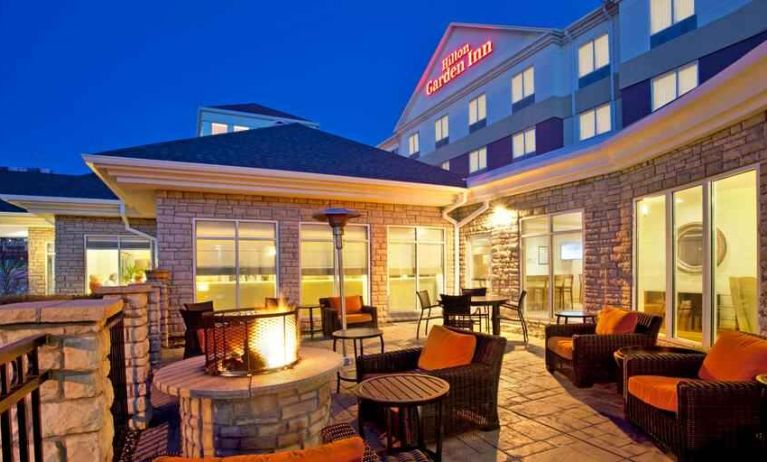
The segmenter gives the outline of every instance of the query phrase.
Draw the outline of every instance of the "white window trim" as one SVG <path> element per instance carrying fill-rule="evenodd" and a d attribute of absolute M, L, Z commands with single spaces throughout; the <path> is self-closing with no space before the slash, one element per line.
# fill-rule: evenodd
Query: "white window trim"
<path fill-rule="evenodd" d="M 578 114 L 579 136 L 579 140 L 583 141 L 612 131 L 612 108 L 611 103 L 606 103 L 599 106 L 583 111 Z M 608 120 L 611 126 L 605 131 L 599 132 L 598 129 L 597 114 L 599 110 L 606 107 L 608 108 Z M 587 137 L 583 137 L 583 133 L 582 120 L 581 116 L 588 113 L 593 113 L 593 135 Z"/>
<path fill-rule="evenodd" d="M 210 125 L 210 133 L 211 135 L 224 134 L 229 132 L 229 125 L 225 123 L 217 122 L 211 122 Z M 214 128 L 215 126 L 222 127 L 226 131 L 219 133 L 214 133 Z"/>
<path fill-rule="evenodd" d="M 512 159 L 514 159 L 528 155 L 533 154 L 537 151 L 537 141 L 536 144 L 535 149 L 528 151 L 527 140 L 527 134 L 532 131 L 534 139 L 536 135 L 536 127 L 532 127 L 527 129 L 517 132 L 512 135 Z M 523 143 L 524 149 L 522 153 L 518 155 L 514 150 L 514 143 L 513 141 L 516 136 L 522 136 Z"/>
<path fill-rule="evenodd" d="M 449 119 L 447 114 L 446 114 L 439 118 L 435 122 L 435 142 L 441 141 L 449 137 Z"/>
<path fill-rule="evenodd" d="M 469 173 L 473 173 L 481 171 L 487 169 L 487 150 L 486 146 L 471 151 L 469 154 Z M 472 170 L 472 158 L 475 154 L 477 158 L 477 168 Z"/>
<path fill-rule="evenodd" d="M 124 238 L 137 239 L 145 241 L 149 243 L 149 247 L 150 255 L 154 255 L 155 249 L 155 243 L 150 239 L 133 234 L 116 234 L 111 235 L 99 233 L 87 233 L 83 235 L 83 259 L 84 283 L 85 293 L 89 293 L 90 288 L 89 286 L 87 260 L 88 246 L 88 238 L 117 238 L 118 262 L 118 283 L 122 278 L 121 269 L 119 259 L 120 251 L 122 250 L 121 241 Z M 150 269 L 154 269 L 155 265 L 154 264 L 153 258 L 150 258 Z"/>
<path fill-rule="evenodd" d="M 233 128 L 233 132 L 237 132 L 246 131 L 250 130 L 250 127 L 241 125 L 234 125 Z"/>
<path fill-rule="evenodd" d="M 447 160 L 441 163 L 441 168 L 444 170 L 449 171 L 450 169 L 450 160 Z"/>
<path fill-rule="evenodd" d="M 487 105 L 486 96 L 484 93 L 477 96 L 469 101 L 469 127 L 477 123 L 481 122 L 487 118 Z M 480 104 L 480 100 L 484 100 L 484 114 L 480 114 L 480 110 L 481 106 Z M 472 110 L 472 103 L 475 107 L 473 112 Z M 474 119 L 472 122 L 472 117 Z"/>
<path fill-rule="evenodd" d="M 524 69 L 518 73 L 512 76 L 512 89 L 511 91 L 512 95 L 512 103 L 516 103 L 526 98 L 535 94 L 535 73 L 534 66 L 532 65 Z M 513 80 L 519 77 L 520 78 L 521 86 L 521 97 L 515 100 L 513 89 Z M 533 76 L 531 85 L 532 89 L 529 89 L 526 83 L 525 78 L 525 74 L 529 71 L 531 71 Z"/>
<path fill-rule="evenodd" d="M 610 51 L 609 33 L 605 33 L 581 45 L 578 49 L 578 77 L 580 78 L 584 77 L 605 67 L 611 66 L 610 65 L 611 60 Z M 596 45 L 597 41 L 604 37 L 607 37 L 607 55 L 608 61 L 600 67 L 597 67 L 596 58 L 597 54 Z M 580 64 L 580 50 L 586 47 L 591 47 L 591 70 L 587 72 L 583 73 Z"/>
<path fill-rule="evenodd" d="M 408 149 L 409 147 L 408 155 L 413 155 L 420 152 L 420 139 L 418 131 L 409 135 L 408 140 Z"/>
<path fill-rule="evenodd" d="M 653 15 L 652 0 L 649 0 L 649 22 L 650 36 L 664 31 L 680 22 L 685 20 L 696 15 L 697 13 L 695 2 L 695 0 L 690 0 L 692 3 L 692 14 L 683 18 L 678 18 L 676 15 L 676 8 L 675 8 L 677 0 L 669 0 L 669 5 L 670 11 L 671 21 L 669 25 L 661 29 L 653 30 Z"/>
<path fill-rule="evenodd" d="M 672 103 L 681 97 L 697 88 L 700 84 L 700 73 L 698 61 L 693 61 L 678 67 L 668 72 L 659 75 L 652 78 L 650 82 L 651 104 L 651 112 L 654 112 Z M 675 97 L 661 106 L 655 107 L 655 81 L 659 80 L 670 75 L 675 75 Z M 683 70 L 695 65 L 696 71 L 696 85 L 691 89 L 685 93 L 680 95 L 679 92 L 679 83 L 680 85 L 679 73 Z"/>

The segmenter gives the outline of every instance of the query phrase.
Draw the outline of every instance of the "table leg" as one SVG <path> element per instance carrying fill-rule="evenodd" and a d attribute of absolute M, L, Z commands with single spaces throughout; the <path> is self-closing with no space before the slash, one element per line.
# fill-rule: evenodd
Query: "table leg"
<path fill-rule="evenodd" d="M 379 338 L 380 338 L 381 353 L 383 354 L 384 352 L 384 339 L 382 334 Z"/>
<path fill-rule="evenodd" d="M 437 404 L 437 411 L 436 434 L 436 443 L 435 462 L 441 462 L 442 452 L 442 446 L 443 424 L 443 400 L 439 400 Z"/>
<path fill-rule="evenodd" d="M 501 335 L 500 311 L 500 305 L 496 303 L 492 305 L 492 318 L 493 330 L 492 328 L 493 335 Z"/>
<path fill-rule="evenodd" d="M 392 408 L 385 408 L 387 423 L 387 454 L 392 454 L 392 431 L 393 427 L 392 414 Z"/>
<path fill-rule="evenodd" d="M 313 339 L 314 337 L 314 322 L 313 313 L 314 309 L 313 307 L 309 309 L 310 329 L 310 338 Z"/>
<path fill-rule="evenodd" d="M 357 398 L 358 408 L 357 410 L 358 414 L 357 418 L 358 422 L 358 431 L 360 436 L 364 441 L 364 432 L 362 410 L 362 400 L 361 398 Z"/>
<path fill-rule="evenodd" d="M 422 450 L 426 449 L 425 442 L 424 432 L 424 428 L 422 416 L 422 411 L 421 413 L 417 405 L 414 409 L 418 435 L 418 448 Z"/>

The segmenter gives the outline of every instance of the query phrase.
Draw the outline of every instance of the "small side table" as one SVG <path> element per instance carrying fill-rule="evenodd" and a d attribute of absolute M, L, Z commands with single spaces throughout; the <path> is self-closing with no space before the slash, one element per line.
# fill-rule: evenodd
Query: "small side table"
<path fill-rule="evenodd" d="M 321 308 L 320 305 L 298 305 L 298 309 L 302 311 L 308 311 L 309 315 L 310 329 L 310 335 L 313 340 L 314 335 L 317 331 L 314 327 L 314 310 Z"/>
<path fill-rule="evenodd" d="M 443 379 L 423 374 L 409 374 L 391 374 L 374 377 L 361 382 L 356 389 L 357 400 L 369 400 L 376 403 L 384 408 L 387 419 L 387 454 L 393 454 L 392 439 L 392 431 L 393 427 L 392 416 L 394 408 L 399 408 L 401 416 L 415 414 L 416 421 L 418 448 L 436 462 L 441 462 L 443 426 L 442 422 L 443 408 L 443 402 L 450 389 L 449 383 Z M 437 408 L 435 433 L 436 447 L 433 452 L 426 447 L 424 435 L 423 421 L 419 407 L 432 404 L 436 404 Z M 361 435 L 363 432 L 362 413 L 358 413 L 358 424 Z M 397 451 L 404 451 L 412 449 L 408 447 L 402 441 Z"/>
<path fill-rule="evenodd" d="M 568 324 L 570 319 L 576 319 L 580 318 L 584 324 L 588 322 L 592 323 L 596 323 L 596 314 L 590 314 L 583 311 L 562 311 L 555 313 L 556 319 L 556 323 L 560 324 L 562 319 L 564 319 L 564 324 Z"/>
<path fill-rule="evenodd" d="M 698 355 L 705 356 L 705 353 L 698 350 L 678 347 L 656 345 L 654 346 L 640 346 L 624 347 L 615 351 L 613 355 L 616 362 L 617 384 L 617 390 L 619 394 L 623 394 L 623 374 L 625 359 L 629 356 L 636 353 L 656 353 L 661 354 L 665 353 L 684 354 Z"/>
<path fill-rule="evenodd" d="M 347 340 L 352 340 L 354 353 L 355 362 L 358 355 L 358 343 L 359 345 L 359 355 L 364 355 L 364 340 L 374 338 L 380 339 L 380 352 L 384 353 L 384 346 L 383 331 L 375 328 L 351 328 L 353 329 L 339 330 L 332 332 L 333 346 L 333 351 L 337 352 L 337 341 L 340 340 L 343 342 Z M 337 374 L 337 393 L 340 393 L 340 385 L 341 381 L 352 382 L 356 383 L 356 378 L 344 377 L 339 370 Z"/>

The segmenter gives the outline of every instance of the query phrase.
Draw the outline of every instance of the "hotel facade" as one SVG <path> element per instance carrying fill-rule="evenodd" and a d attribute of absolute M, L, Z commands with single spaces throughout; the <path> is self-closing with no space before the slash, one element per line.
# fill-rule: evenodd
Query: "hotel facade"
<path fill-rule="evenodd" d="M 314 122 L 257 105 L 206 106 L 198 112 L 197 137 L 82 156 L 94 174 L 76 177 L 39 172 L 1 172 L 0 233 L 28 238 L 30 292 L 83 293 L 95 286 L 141 281 L 147 268 L 170 270 L 172 311 L 183 303 L 213 299 L 218 309 L 260 305 L 264 297 L 281 294 L 303 304 L 334 292 L 332 245 L 328 228 L 313 222 L 311 215 L 328 206 L 348 207 L 362 213 L 345 231 L 346 292 L 359 293 L 388 320 L 413 319 L 419 312 L 415 291 L 427 289 L 433 297 L 478 285 L 514 297 L 526 290 L 528 318 L 546 323 L 556 311 L 617 305 L 666 315 L 663 333 L 668 340 L 710 345 L 719 330 L 734 329 L 767 334 L 767 236 L 762 232 L 767 214 L 767 173 L 763 173 L 767 155 L 767 3 L 742 0 L 612 0 L 564 29 L 465 24 L 450 24 L 425 69 L 391 136 L 376 149 L 321 131 Z M 176 315 L 172 336 L 184 329 Z"/>

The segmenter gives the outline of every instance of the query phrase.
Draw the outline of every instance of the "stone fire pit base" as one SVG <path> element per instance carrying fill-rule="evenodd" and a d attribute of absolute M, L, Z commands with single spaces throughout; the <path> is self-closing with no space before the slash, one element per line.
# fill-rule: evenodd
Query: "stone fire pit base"
<path fill-rule="evenodd" d="M 181 449 L 185 457 L 223 456 L 294 449 L 318 444 L 320 431 L 328 422 L 330 415 L 331 384 L 343 362 L 342 356 L 328 350 L 312 348 L 301 348 L 299 354 L 301 361 L 291 369 L 250 377 L 218 377 L 205 374 L 203 370 L 204 360 L 202 356 L 180 361 L 160 369 L 154 377 L 154 386 L 160 391 L 180 398 Z"/>

